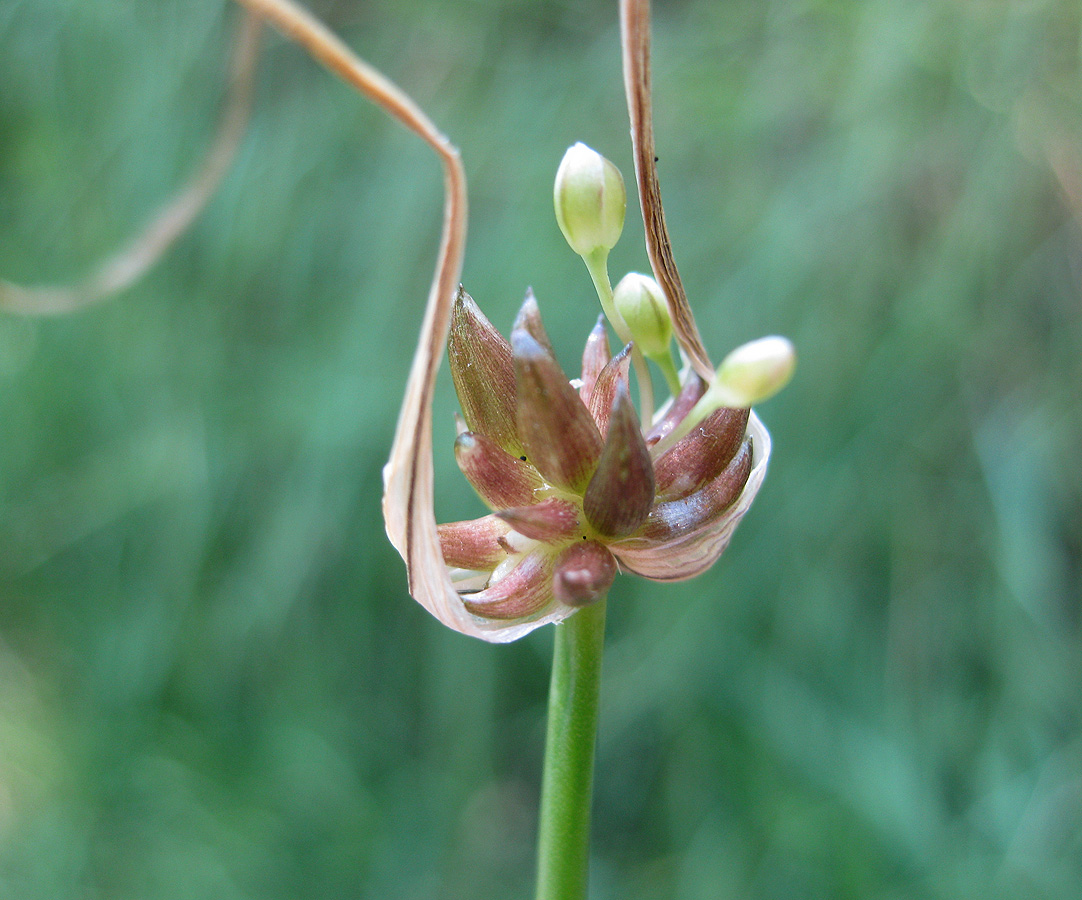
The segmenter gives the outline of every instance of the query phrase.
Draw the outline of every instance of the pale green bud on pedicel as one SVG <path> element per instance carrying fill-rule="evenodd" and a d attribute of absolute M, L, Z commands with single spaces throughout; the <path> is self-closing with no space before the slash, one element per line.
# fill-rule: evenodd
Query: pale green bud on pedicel
<path fill-rule="evenodd" d="M 795 349 L 791 341 L 781 336 L 768 336 L 745 344 L 732 351 L 723 361 L 717 371 L 717 381 L 710 387 L 710 392 L 722 400 L 724 406 L 749 408 L 768 399 L 781 390 L 789 382 L 795 369 L 796 359 Z"/>
<path fill-rule="evenodd" d="M 722 408 L 747 409 L 768 399 L 781 390 L 791 379 L 796 363 L 795 348 L 788 339 L 778 336 L 769 336 L 745 344 L 732 351 L 723 361 L 717 371 L 717 377 L 676 428 L 654 445 L 653 452 L 657 455 L 665 453 L 708 416 Z"/>
<path fill-rule="evenodd" d="M 673 330 L 667 302 L 660 287 L 652 277 L 633 272 L 626 274 L 614 289 L 614 304 L 630 330 L 632 338 L 641 351 L 648 357 L 656 357 L 668 352 Z"/>
<path fill-rule="evenodd" d="M 572 249 L 580 256 L 588 256 L 599 251 L 606 252 L 616 244 L 622 232 L 626 206 L 626 191 L 621 173 L 612 163 L 580 141 L 567 150 L 557 171 L 554 190 L 555 215 L 560 228 Z"/>

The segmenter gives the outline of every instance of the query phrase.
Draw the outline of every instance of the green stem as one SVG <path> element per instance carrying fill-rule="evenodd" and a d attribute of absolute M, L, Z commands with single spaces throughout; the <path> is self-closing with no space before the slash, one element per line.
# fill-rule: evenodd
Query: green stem
<path fill-rule="evenodd" d="M 668 347 L 664 352 L 649 358 L 657 364 L 663 375 L 670 393 L 675 397 L 680 393 L 681 389 L 679 374 L 671 353 Z"/>
<path fill-rule="evenodd" d="M 612 289 L 607 267 L 608 251 L 599 250 L 582 258 L 586 264 L 605 314 L 623 344 L 632 343 L 631 331 L 615 306 Z M 647 429 L 653 420 L 654 402 L 652 383 L 646 361 L 638 346 L 633 344 L 632 351 L 632 363 L 635 369 L 639 385 L 640 407 L 640 420 Z"/>
<path fill-rule="evenodd" d="M 537 900 L 586 900 L 589 848 L 590 813 L 605 621 L 605 598 L 577 612 L 556 628 L 539 822 Z"/>
<path fill-rule="evenodd" d="M 690 411 L 685 416 L 678 426 L 651 449 L 652 456 L 657 459 L 684 437 L 696 426 L 716 410 L 726 406 L 739 406 L 739 398 L 734 398 L 731 393 L 726 393 L 720 382 L 715 382 L 704 394 Z"/>

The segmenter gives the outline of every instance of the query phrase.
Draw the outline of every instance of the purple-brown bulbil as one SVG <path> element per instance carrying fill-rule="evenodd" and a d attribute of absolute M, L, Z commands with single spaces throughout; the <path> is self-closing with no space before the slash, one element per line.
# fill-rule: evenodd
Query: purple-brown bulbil
<path fill-rule="evenodd" d="M 651 449 L 678 426 L 705 391 L 699 376 L 689 372 L 682 392 L 645 432 L 629 396 L 629 347 L 612 357 L 602 321 L 589 336 L 583 356 L 581 386 L 573 386 L 555 359 L 534 298 L 528 294 L 508 341 L 488 322 L 473 300 L 460 288 L 451 313 L 449 353 L 452 374 L 468 430 L 458 436 L 455 450 L 460 467 L 493 515 L 439 526 L 440 547 L 468 611 L 491 622 L 555 617 L 604 597 L 619 569 L 657 580 L 686 579 L 708 568 L 720 554 L 759 484 L 749 485 L 754 463 L 767 449 L 752 446 L 759 424 L 745 409 L 720 409 L 703 419 L 685 437 L 658 455 Z"/>

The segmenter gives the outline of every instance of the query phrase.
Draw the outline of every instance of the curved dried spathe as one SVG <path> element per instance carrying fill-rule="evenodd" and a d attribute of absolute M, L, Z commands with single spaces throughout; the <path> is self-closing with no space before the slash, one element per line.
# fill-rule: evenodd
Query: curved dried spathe
<path fill-rule="evenodd" d="M 620 19 L 625 89 L 629 115 L 638 191 L 648 253 L 654 275 L 667 299 L 675 337 L 697 373 L 709 384 L 715 380 L 715 373 L 703 343 L 677 269 L 662 206 L 654 143 L 650 78 L 650 47 L 649 2 L 620 1 Z"/>
<path fill-rule="evenodd" d="M 546 623 L 560 621 L 575 610 L 557 603 L 544 607 L 544 614 L 534 619 L 505 621 L 483 618 L 469 612 L 445 562 L 440 545 L 434 508 L 432 425 L 432 401 L 437 371 L 448 332 L 455 285 L 460 268 L 465 230 L 465 182 L 455 153 L 453 165 L 447 164 L 448 188 L 444 235 L 436 281 L 430 294 L 389 461 L 385 467 L 383 511 L 388 537 L 406 563 L 410 595 L 443 624 L 461 633 L 495 643 L 513 641 Z"/>
<path fill-rule="evenodd" d="M 410 593 L 423 607 L 445 625 L 461 633 L 495 643 L 512 641 L 547 623 L 561 620 L 575 610 L 557 604 L 533 621 L 500 622 L 475 616 L 465 606 L 442 556 L 434 508 L 433 457 L 431 428 L 433 387 L 446 328 L 439 330 L 441 311 L 449 311 L 452 294 L 449 290 L 442 295 L 431 294 L 420 341 L 407 385 L 406 399 L 399 419 L 390 459 L 384 469 L 384 491 L 383 510 L 388 537 L 406 563 Z"/>
<path fill-rule="evenodd" d="M 457 149 L 402 90 L 359 57 L 312 14 L 289 0 L 240 0 L 310 52 L 315 59 L 397 119 L 433 149 L 443 165 L 445 194 L 444 217 L 439 254 L 388 462 L 384 468 L 383 512 L 387 534 L 406 564 L 411 595 L 435 617 L 458 632 L 500 643 L 516 639 L 544 622 L 498 626 L 479 619 L 466 610 L 442 555 L 434 510 L 432 427 L 432 403 L 436 377 L 449 330 L 451 310 L 463 260 L 467 217 L 466 178 Z M 571 611 L 558 610 L 543 621 L 555 621 Z"/>

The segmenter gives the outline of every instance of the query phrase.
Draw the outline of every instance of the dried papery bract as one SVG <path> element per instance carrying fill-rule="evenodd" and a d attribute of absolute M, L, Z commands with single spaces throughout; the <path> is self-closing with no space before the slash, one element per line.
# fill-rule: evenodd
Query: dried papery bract
<path fill-rule="evenodd" d="M 384 470 L 383 512 L 388 536 L 406 563 L 411 595 L 443 623 L 462 633 L 495 641 L 511 640 L 525 632 L 514 627 L 504 627 L 476 618 L 465 608 L 442 556 L 434 509 L 432 437 L 432 399 L 438 368 L 448 334 L 452 301 L 461 269 L 467 218 L 466 179 L 457 150 L 405 93 L 359 57 L 310 13 L 290 0 L 238 0 L 304 48 L 317 61 L 405 125 L 435 151 L 443 167 L 445 193 L 444 216 L 439 253 L 389 460 Z"/>
<path fill-rule="evenodd" d="M 465 606 L 442 555 L 434 508 L 432 433 L 432 400 L 438 369 L 449 330 L 452 304 L 463 258 L 467 214 L 466 181 L 458 151 L 409 97 L 383 75 L 365 63 L 310 13 L 286 0 L 241 0 L 245 5 L 263 15 L 280 30 L 305 48 L 314 58 L 404 124 L 436 152 L 443 166 L 445 193 L 444 219 L 439 254 L 388 462 L 384 469 L 383 513 L 388 536 L 406 564 L 411 595 L 441 622 L 462 633 L 495 642 L 515 639 L 541 623 L 512 624 L 476 617 Z"/>
<path fill-rule="evenodd" d="M 713 380 L 714 372 L 701 338 L 676 266 L 662 206 L 654 144 L 650 79 L 650 0 L 620 0 L 620 17 L 625 89 L 629 113 L 637 183 L 648 254 L 655 277 L 668 300 L 675 336 L 696 372 L 708 382 Z"/>
<path fill-rule="evenodd" d="M 412 595 L 444 623 L 465 633 L 494 640 L 511 640 L 521 632 L 514 629 L 494 629 L 467 613 L 443 562 L 433 508 L 431 425 L 432 392 L 447 333 L 451 301 L 461 267 L 466 225 L 466 181 L 457 150 L 402 90 L 360 59 L 316 18 L 291 0 L 237 0 L 248 9 L 238 42 L 231 100 L 216 143 L 196 178 L 127 249 L 104 264 L 97 272 L 73 288 L 23 288 L 0 280 L 0 308 L 35 314 L 63 313 L 105 297 L 134 282 L 189 225 L 223 177 L 243 132 L 248 110 L 260 23 L 265 19 L 326 67 L 421 137 L 437 154 L 443 166 L 445 190 L 444 220 L 438 259 L 389 462 L 385 468 L 384 513 L 388 535 L 406 562 Z"/>

